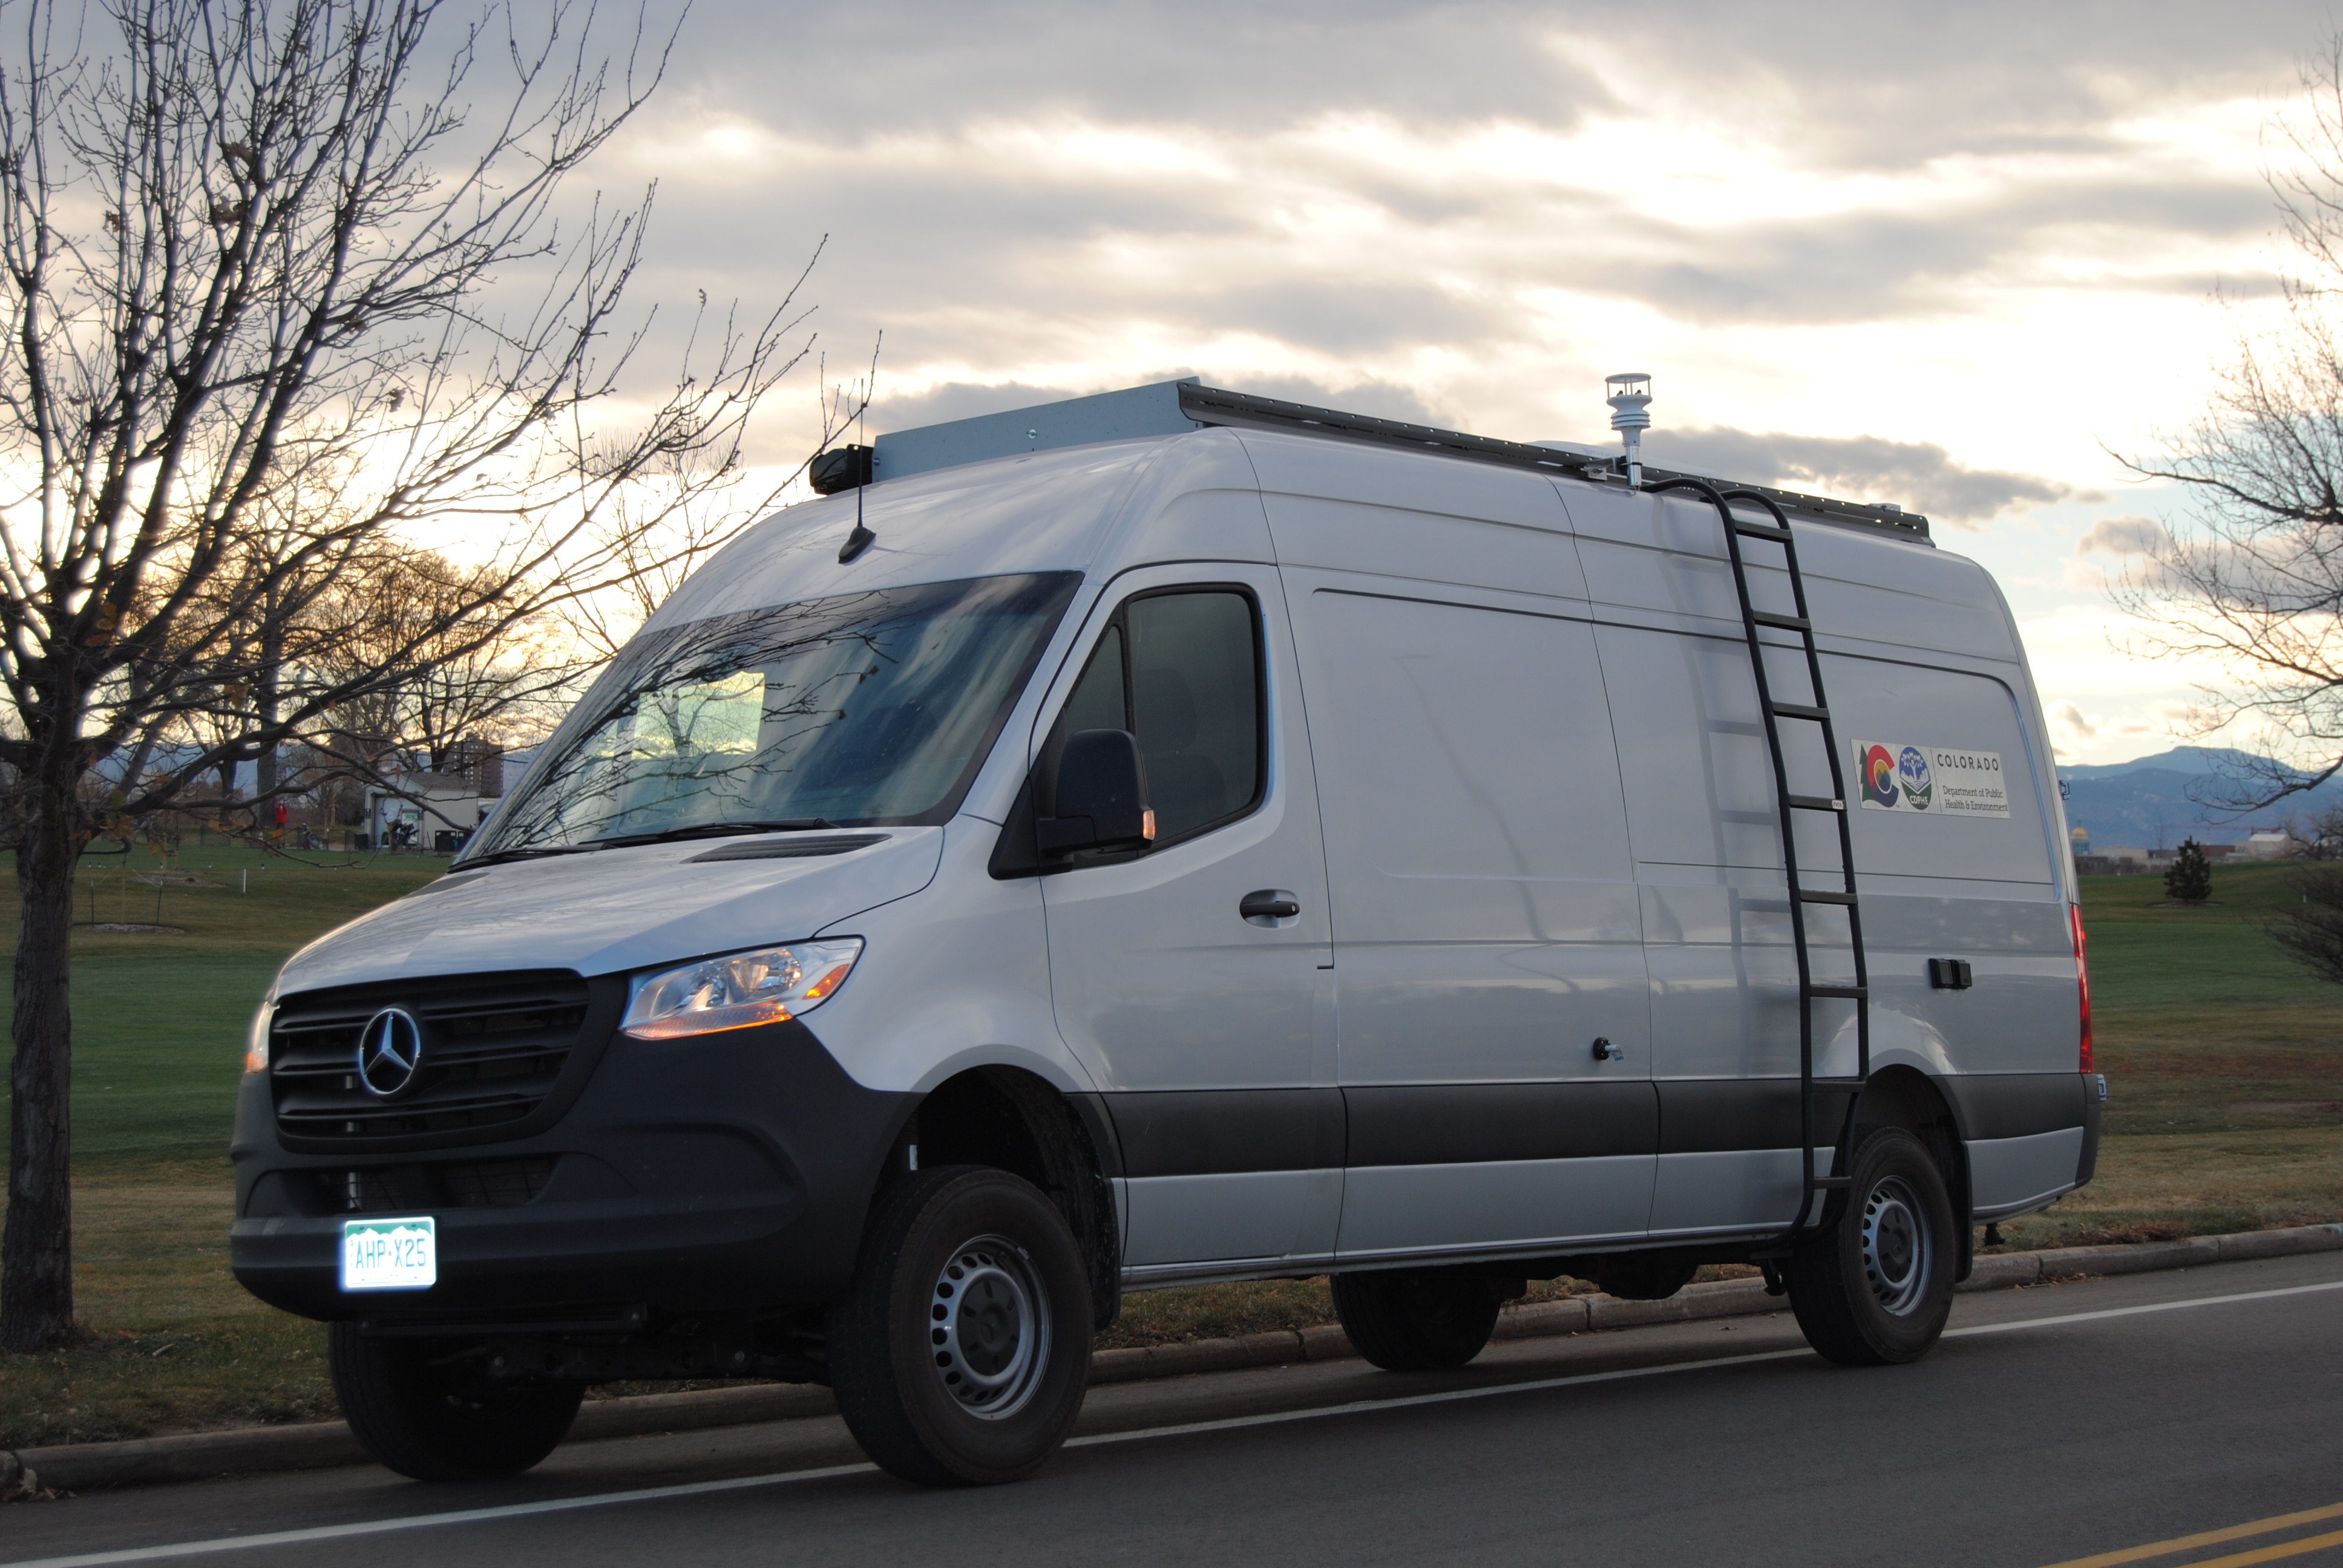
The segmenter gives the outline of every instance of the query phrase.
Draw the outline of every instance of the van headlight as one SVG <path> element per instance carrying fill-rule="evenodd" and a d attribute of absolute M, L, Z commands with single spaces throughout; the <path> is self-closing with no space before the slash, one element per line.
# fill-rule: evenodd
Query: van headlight
<path fill-rule="evenodd" d="M 849 975 L 864 946 L 860 938 L 844 938 L 770 948 L 703 960 L 645 977 L 639 983 L 620 1027 L 621 1032 L 638 1040 L 667 1040 L 785 1021 L 810 1010 L 834 993 Z"/>
<path fill-rule="evenodd" d="M 265 1073 L 268 1070 L 270 1053 L 270 1032 L 275 1000 L 273 995 L 263 1001 L 248 1025 L 244 1070 L 246 1073 Z"/>

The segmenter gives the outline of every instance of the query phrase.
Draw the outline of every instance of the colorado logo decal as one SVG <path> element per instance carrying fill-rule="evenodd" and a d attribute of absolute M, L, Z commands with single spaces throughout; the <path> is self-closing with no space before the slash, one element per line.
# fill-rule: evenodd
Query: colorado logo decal
<path fill-rule="evenodd" d="M 1894 809 L 1898 799 L 1896 762 L 1886 747 L 1875 744 L 1867 748 L 1861 764 L 1865 803 Z"/>
<path fill-rule="evenodd" d="M 1853 749 L 1860 781 L 1856 797 L 1864 809 L 1926 815 L 1933 818 L 2009 819 L 2011 812 L 2000 754 L 1970 749 L 1856 739 Z"/>

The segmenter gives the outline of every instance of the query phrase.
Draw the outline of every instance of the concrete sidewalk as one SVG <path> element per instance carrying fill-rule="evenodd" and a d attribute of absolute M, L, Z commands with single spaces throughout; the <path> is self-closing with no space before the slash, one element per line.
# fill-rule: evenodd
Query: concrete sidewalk
<path fill-rule="evenodd" d="M 0 1453 L 0 1492 L 82 1492 L 251 1473 L 316 1469 L 370 1462 L 345 1422 L 333 1422 L 187 1434 L 121 1442 L 76 1444 Z M 2343 1250 L 2343 1225 L 2317 1225 L 2163 1242 L 2063 1249 L 1980 1257 L 1962 1292 L 1991 1291 L 2078 1278 L 2183 1269 L 2226 1261 Z M 588 1402 L 569 1434 L 570 1443 L 824 1416 L 835 1412 L 835 1402 L 826 1387 L 770 1384 Z M 1600 1294 L 1510 1307 L 1499 1316 L 1499 1341 L 1597 1332 L 1777 1312 L 1787 1304 L 1754 1279 L 1693 1285 L 1662 1302 L 1624 1301 Z M 1092 1361 L 1092 1386 L 1354 1358 L 1356 1353 L 1338 1324 L 1096 1353 Z"/>

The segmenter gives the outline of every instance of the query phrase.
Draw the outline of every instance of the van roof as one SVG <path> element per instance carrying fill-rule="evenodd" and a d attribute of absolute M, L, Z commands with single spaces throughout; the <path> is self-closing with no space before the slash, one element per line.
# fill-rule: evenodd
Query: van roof
<path fill-rule="evenodd" d="M 1513 442 L 1209 387 L 1190 377 L 883 434 L 873 444 L 870 477 L 875 482 L 996 458 L 1061 447 L 1174 435 L 1211 427 L 1274 430 L 1329 439 L 1398 447 L 1436 456 L 1525 467 L 1594 483 L 1624 483 L 1623 460 L 1590 449 L 1560 444 Z M 1916 540 L 1930 541 L 1928 518 L 1891 505 L 1856 503 L 1646 466 L 1646 479 L 1697 478 L 1717 488 L 1755 491 L 1789 511 L 1822 520 L 1873 527 Z"/>

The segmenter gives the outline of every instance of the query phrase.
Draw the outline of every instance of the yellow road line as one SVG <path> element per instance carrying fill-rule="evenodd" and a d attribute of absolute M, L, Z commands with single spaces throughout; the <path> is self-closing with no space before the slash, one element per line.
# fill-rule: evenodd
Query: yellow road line
<path fill-rule="evenodd" d="M 2343 1531 L 2324 1535 L 2261 1548 L 2194 1564 L 2190 1568 L 2238 1568 L 2301 1554 L 2332 1546 L 2343 1546 Z"/>
<path fill-rule="evenodd" d="M 2054 1564 L 2049 1568 L 2108 1568 L 2343 1516 L 2343 1503 L 2339 1503 L 2148 1544 L 2119 1550 Z M 2192 1565 L 2196 1568 L 2218 1568 L 2268 1561 L 2343 1543 L 2343 1533 L 2303 1542 L 2292 1543 Z"/>

